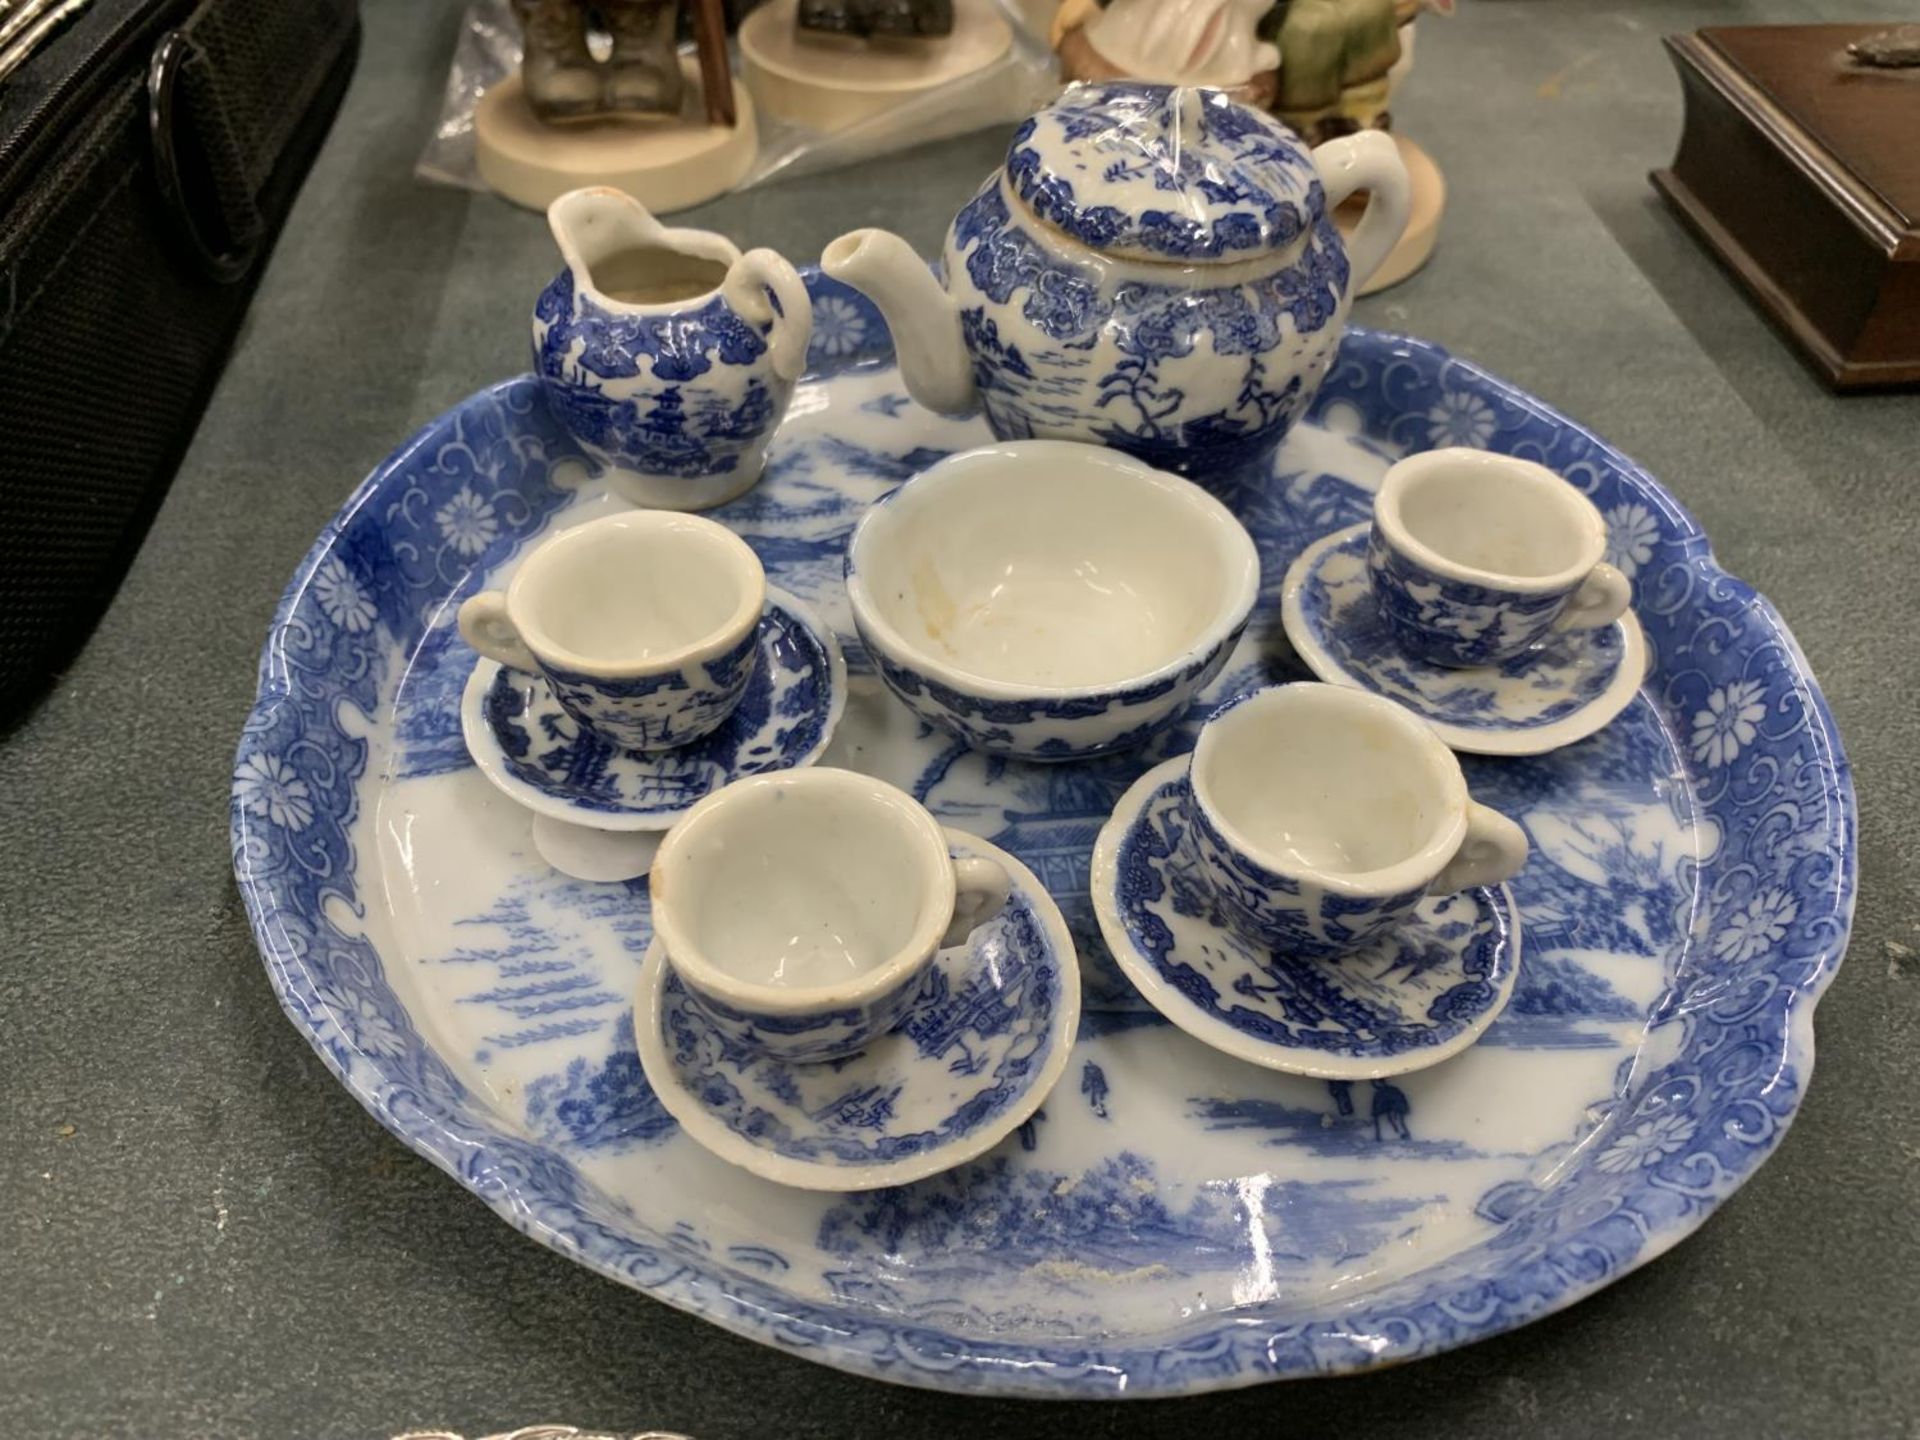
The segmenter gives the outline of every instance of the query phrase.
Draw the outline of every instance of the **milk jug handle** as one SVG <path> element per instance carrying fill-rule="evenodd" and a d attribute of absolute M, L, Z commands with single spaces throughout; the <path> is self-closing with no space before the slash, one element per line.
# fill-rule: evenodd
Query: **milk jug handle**
<path fill-rule="evenodd" d="M 1350 268 L 1350 294 L 1357 294 L 1388 257 L 1406 229 L 1411 208 L 1411 184 L 1396 144 L 1386 132 L 1370 130 L 1326 142 L 1311 151 L 1325 191 L 1325 205 L 1329 214 L 1354 192 L 1369 191 L 1367 206 L 1347 243 L 1346 253 Z"/>
<path fill-rule="evenodd" d="M 794 380 L 804 371 L 811 330 L 811 302 L 803 281 L 795 267 L 772 249 L 758 248 L 744 253 L 731 267 L 723 285 L 724 297 L 732 308 L 752 325 L 770 325 L 768 344 L 773 370 L 782 380 Z"/>

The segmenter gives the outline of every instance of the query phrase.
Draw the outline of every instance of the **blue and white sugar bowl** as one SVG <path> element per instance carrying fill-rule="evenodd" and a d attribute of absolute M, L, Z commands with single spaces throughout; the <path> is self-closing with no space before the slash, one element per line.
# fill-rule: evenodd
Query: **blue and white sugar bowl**
<path fill-rule="evenodd" d="M 550 408 L 582 449 L 603 468 L 613 489 L 637 505 L 674 510 L 700 510 L 731 500 L 756 482 L 804 364 L 811 331 L 811 303 L 797 270 L 771 249 L 742 252 L 718 233 L 662 226 L 636 199 L 615 188 L 595 187 L 563 194 L 549 209 L 549 224 L 566 264 L 537 300 L 532 321 L 534 368 Z"/>
<path fill-rule="evenodd" d="M 867 511 L 848 546 L 845 580 L 856 629 L 884 682 L 917 716 L 990 753 L 1043 761 L 1082 759 L 1138 746 L 1175 723 L 1227 663 L 1259 595 L 1260 559 L 1249 533 L 1225 505 L 1194 483 L 1109 450 L 1062 441 L 1030 440 L 986 445 L 939 460 Z"/>
<path fill-rule="evenodd" d="M 1077 85 L 1018 129 L 1006 160 L 954 220 L 944 249 L 944 278 L 936 277 L 905 241 L 881 229 L 856 230 L 830 243 L 821 257 L 823 271 L 871 296 L 890 325 L 908 391 L 930 409 L 961 415 L 982 407 L 999 438 L 1050 437 L 1094 442 L 1126 451 L 1159 468 L 1206 479 L 1266 459 L 1309 404 L 1330 366 L 1356 290 L 1390 253 L 1407 221 L 1410 183 L 1390 137 L 1369 131 L 1309 149 L 1280 122 L 1217 91 L 1134 83 Z M 1362 189 L 1371 199 L 1351 242 L 1344 242 L 1331 216 L 1341 200 Z"/>

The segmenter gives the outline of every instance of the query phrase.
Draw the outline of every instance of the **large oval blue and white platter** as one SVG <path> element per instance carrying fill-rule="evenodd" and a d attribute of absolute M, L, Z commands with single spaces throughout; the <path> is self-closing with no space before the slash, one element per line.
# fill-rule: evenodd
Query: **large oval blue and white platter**
<path fill-rule="evenodd" d="M 474 660 L 452 621 L 461 598 L 502 580 L 540 537 L 615 506 L 522 376 L 474 395 L 408 440 L 358 488 L 301 563 L 274 617 L 236 764 L 231 805 L 234 866 L 269 972 L 290 1017 L 332 1070 L 384 1125 L 533 1238 L 606 1275 L 751 1337 L 861 1374 L 957 1391 L 1066 1396 L 1164 1395 L 1363 1368 L 1443 1351 L 1558 1310 L 1658 1254 L 1697 1227 L 1776 1147 L 1811 1078 L 1814 1004 L 1844 952 L 1855 886 L 1854 801 L 1839 738 L 1802 654 L 1771 605 L 1717 566 L 1705 536 L 1663 488 L 1601 440 L 1510 385 L 1419 341 L 1357 330 L 1272 471 L 1230 496 L 1263 554 L 1264 599 L 1235 657 L 1183 726 L 1145 752 L 1053 768 L 986 758 L 923 726 L 882 688 L 853 637 L 840 577 L 845 540 L 866 505 L 943 454 L 987 439 L 984 423 L 933 417 L 907 400 L 880 319 L 861 297 L 815 275 L 813 359 L 760 486 L 713 514 L 750 540 L 775 583 L 812 603 L 846 646 L 852 693 L 826 762 L 878 773 L 921 797 L 943 821 L 1018 854 L 1059 900 L 1081 953 L 1085 1006 L 1065 1080 L 1017 1135 L 956 1171 L 900 1188 L 847 1196 L 786 1190 L 725 1165 L 685 1137 L 648 1088 L 635 1055 L 632 1000 L 650 933 L 647 885 L 572 882 L 538 860 L 527 814 L 475 771 L 461 737 L 459 698 Z M 1187 748 L 1209 704 L 1254 684 L 1303 677 L 1279 625 L 1280 580 L 1307 543 L 1367 516 L 1371 490 L 1394 456 L 1443 444 L 1474 444 L 1543 461 L 1591 495 L 1613 530 L 1612 560 L 1632 575 L 1652 663 L 1645 688 L 1606 731 L 1548 756 L 1465 760 L 1475 795 L 1525 824 L 1534 854 L 1511 886 L 1527 942 L 1511 1005 L 1465 1055 L 1393 1081 L 1321 1082 L 1280 1075 L 1213 1053 L 1146 1007 L 1106 955 L 1086 892 L 1092 842 L 1115 802 L 1148 767 Z"/>

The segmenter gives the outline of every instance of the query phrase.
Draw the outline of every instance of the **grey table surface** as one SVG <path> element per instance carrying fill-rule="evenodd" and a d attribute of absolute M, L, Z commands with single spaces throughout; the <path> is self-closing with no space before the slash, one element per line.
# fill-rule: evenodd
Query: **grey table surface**
<path fill-rule="evenodd" d="M 1577 1307 L 1502 1338 L 1395 1371 L 1182 1401 L 1092 1407 L 964 1400 L 859 1380 L 753 1344 L 602 1280 L 522 1238 L 373 1123 L 280 1015 L 230 879 L 226 834 L 228 772 L 267 619 L 295 563 L 353 484 L 414 428 L 484 383 L 525 368 L 528 306 L 557 264 L 543 221 L 489 197 L 418 185 L 411 166 L 435 116 L 457 14 L 456 0 L 368 0 L 366 49 L 345 108 L 274 256 L 228 372 L 118 601 L 58 686 L 0 748 L 0 1435 L 376 1436 L 427 1423 L 476 1434 L 540 1420 L 723 1435 L 1325 1433 L 1341 1436 L 1920 1435 L 1920 1023 L 1920 719 L 1913 597 L 1920 574 L 1920 397 L 1831 398 L 1652 195 L 1645 173 L 1671 156 L 1681 113 L 1659 36 L 1711 23 L 1863 18 L 1841 4 L 1468 0 L 1457 20 L 1422 25 L 1420 64 L 1398 116 L 1444 166 L 1452 192 L 1439 252 L 1423 275 L 1358 307 L 1359 319 L 1441 341 L 1593 425 L 1661 477 L 1704 523 L 1724 564 L 1772 597 L 1799 637 L 1838 717 L 1861 797 L 1859 908 L 1849 956 L 1818 1011 L 1819 1069 L 1798 1120 L 1773 1160 L 1682 1247 Z M 884 222 L 932 252 L 951 213 L 1004 150 L 1005 134 L 983 134 L 843 172 L 727 196 L 686 218 L 805 260 L 845 227 Z"/>

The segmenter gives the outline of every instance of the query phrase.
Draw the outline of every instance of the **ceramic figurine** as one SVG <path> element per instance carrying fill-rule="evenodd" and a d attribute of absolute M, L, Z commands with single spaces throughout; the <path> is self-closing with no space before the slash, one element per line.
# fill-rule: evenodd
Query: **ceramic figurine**
<path fill-rule="evenodd" d="M 947 238 L 941 279 L 899 237 L 880 230 L 857 230 L 832 242 L 821 257 L 824 272 L 869 294 L 888 320 L 909 393 L 931 409 L 961 415 L 983 405 L 996 436 L 1086 440 L 1128 451 L 1156 467 L 1206 479 L 1265 460 L 1310 402 L 1331 364 L 1356 287 L 1389 254 L 1408 217 L 1407 175 L 1389 136 L 1365 132 L 1310 151 L 1277 121 L 1216 91 L 1117 82 L 1076 87 L 1018 128 L 1006 161 L 957 216 Z M 1335 205 L 1361 188 L 1372 194 L 1349 246 L 1329 218 Z"/>
<path fill-rule="evenodd" d="M 1379 127 L 1385 115 L 1390 87 L 1389 73 L 1400 58 L 1399 17 L 1395 0 L 1283 0 L 1277 34 L 1282 62 L 1274 109 L 1291 127 L 1311 141 L 1321 141 L 1358 130 Z"/>
<path fill-rule="evenodd" d="M 900 1024 L 925 995 L 924 977 L 938 950 L 961 944 L 1005 906 L 1012 882 L 1003 866 L 988 857 L 953 859 L 941 825 L 912 798 L 882 780 L 844 770 L 814 767 L 739 781 L 702 801 L 666 835 L 653 866 L 651 899 L 654 933 L 678 979 L 716 1030 L 741 1048 L 802 1063 L 845 1058 Z"/>
<path fill-rule="evenodd" d="M 1259 594 L 1259 557 L 1245 529 L 1226 507 L 1196 485 L 1110 451 L 1056 441 L 1023 441 L 948 456 L 868 510 L 848 547 L 845 580 L 856 627 L 883 680 L 913 712 L 980 750 L 1038 760 L 1075 760 L 1139 745 L 1175 723 L 1227 662 Z"/>
<path fill-rule="evenodd" d="M 1359 129 L 1387 127 L 1387 106 L 1417 14 L 1422 8 L 1453 9 L 1450 0 L 1171 0 L 1067 0 L 1054 17 L 1052 37 L 1066 80 L 1129 78 L 1225 88 L 1235 99 L 1275 110 L 1294 129 L 1315 144 Z"/>
<path fill-rule="evenodd" d="M 1054 18 L 1053 34 L 1064 80 L 1131 79 L 1219 88 L 1243 103 L 1266 107 L 1274 100 L 1281 50 L 1257 34 L 1272 0 L 1113 0 L 1102 9 L 1094 0 L 1070 0 Z"/>
<path fill-rule="evenodd" d="M 549 210 L 550 225 L 566 265 L 538 298 L 533 317 L 534 366 L 551 408 L 582 448 L 606 469 L 613 488 L 635 504 L 688 511 L 721 504 L 755 484 L 804 362 L 812 323 L 809 296 L 795 268 L 770 249 L 742 252 L 713 232 L 663 227 L 636 199 L 616 190 L 596 187 L 562 196 Z"/>
<path fill-rule="evenodd" d="M 800 0 L 796 19 L 803 30 L 863 37 L 910 38 L 946 36 L 952 32 L 954 21 L 953 0 Z"/>
<path fill-rule="evenodd" d="M 526 0 L 512 0 L 525 36 L 522 64 L 483 93 L 472 117 L 476 167 L 489 188 L 517 204 L 543 210 L 561 195 L 582 187 L 611 186 L 632 193 L 654 210 L 670 211 L 702 202 L 731 188 L 749 171 L 758 148 L 753 101 L 731 76 L 724 0 Z M 683 12 L 690 20 L 696 53 L 683 57 L 677 51 L 677 32 Z M 610 50 L 603 61 L 588 44 L 589 28 L 596 25 L 606 32 Z"/>
<path fill-rule="evenodd" d="M 524 38 L 521 75 L 526 97 L 535 115 L 547 122 L 580 120 L 614 113 L 677 115 L 682 104 L 683 80 L 674 49 L 679 0 L 603 0 L 591 7 L 582 0 L 511 0 Z M 589 50 L 588 29 L 597 14 L 611 40 L 611 54 L 603 64 Z"/>
<path fill-rule="evenodd" d="M 1000 61 L 1012 47 L 1013 31 L 996 0 L 768 0 L 743 21 L 738 40 L 743 76 L 767 114 L 812 132 L 835 133 L 914 102 L 937 90 L 946 90 L 949 102 L 932 113 L 916 108 L 911 125 L 918 139 L 938 138 L 949 114 L 963 130 L 970 114 L 997 94 L 956 87 Z M 862 149 L 885 143 L 883 126 L 870 128 Z"/>

